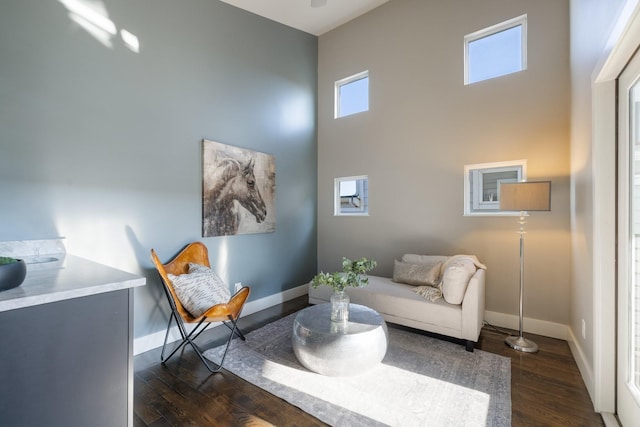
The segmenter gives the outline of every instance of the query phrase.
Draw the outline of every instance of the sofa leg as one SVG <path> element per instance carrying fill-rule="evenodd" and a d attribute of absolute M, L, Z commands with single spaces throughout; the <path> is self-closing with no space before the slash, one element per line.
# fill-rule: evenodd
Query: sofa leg
<path fill-rule="evenodd" d="M 474 342 L 469 340 L 466 340 L 466 344 L 465 345 L 466 351 L 471 352 L 475 351 L 474 350 Z"/>

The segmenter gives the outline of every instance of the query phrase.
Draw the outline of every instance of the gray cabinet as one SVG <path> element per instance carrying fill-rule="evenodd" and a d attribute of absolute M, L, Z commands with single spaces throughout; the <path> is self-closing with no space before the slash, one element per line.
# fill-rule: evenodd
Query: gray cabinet
<path fill-rule="evenodd" d="M 0 312 L 0 423 L 4 426 L 20 426 L 109 427 L 130 425 L 132 417 L 133 358 L 132 353 L 132 321 L 133 289 L 123 289 L 114 291 Z"/>

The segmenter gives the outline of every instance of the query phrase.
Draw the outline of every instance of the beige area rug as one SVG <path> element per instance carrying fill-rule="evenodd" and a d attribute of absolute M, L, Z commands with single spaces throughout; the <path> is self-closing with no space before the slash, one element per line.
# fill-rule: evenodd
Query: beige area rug
<path fill-rule="evenodd" d="M 224 363 L 224 368 L 234 374 L 298 407 L 326 423 L 335 426 L 511 426 L 510 359 L 478 350 L 466 352 L 464 346 L 440 340 L 389 325 L 389 343 L 386 355 L 380 365 L 363 374 L 350 377 L 327 377 L 309 371 L 298 362 L 293 351 L 291 341 L 295 313 L 247 334 L 247 341 L 234 340 Z M 218 363 L 224 348 L 218 347 L 205 352 L 205 357 Z"/>

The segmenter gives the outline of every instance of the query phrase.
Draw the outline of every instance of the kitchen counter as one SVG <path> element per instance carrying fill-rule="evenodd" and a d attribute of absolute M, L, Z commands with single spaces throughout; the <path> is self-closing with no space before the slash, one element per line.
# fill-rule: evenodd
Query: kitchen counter
<path fill-rule="evenodd" d="M 54 427 L 91 427 L 133 426 L 133 287 L 145 285 L 145 278 L 72 255 L 49 253 L 37 259 L 27 259 L 27 276 L 20 286 L 0 293 L 0 334 L 7 345 L 0 346 L 0 397 L 0 418 L 2 425 L 44 425 Z M 51 262 L 36 262 L 52 258 L 58 259 Z"/>
<path fill-rule="evenodd" d="M 27 264 L 27 274 L 23 283 L 18 287 L 5 291 L 0 292 L 0 312 L 81 297 L 136 287 L 145 285 L 146 279 L 142 277 L 97 263 L 83 258 L 63 253 L 59 254 L 47 255 L 57 258 L 57 261 L 43 263 Z"/>

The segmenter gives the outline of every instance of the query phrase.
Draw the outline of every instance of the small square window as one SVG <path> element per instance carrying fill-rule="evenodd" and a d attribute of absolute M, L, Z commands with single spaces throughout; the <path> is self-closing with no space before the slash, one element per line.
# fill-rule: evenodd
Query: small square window
<path fill-rule="evenodd" d="M 334 200 L 334 215 L 339 216 L 347 215 L 356 216 L 360 215 L 364 216 L 368 215 L 368 176 L 356 176 L 354 177 L 343 177 L 335 179 Z"/>
<path fill-rule="evenodd" d="M 521 71 L 527 69 L 527 53 L 526 46 L 527 30 L 526 32 L 527 14 L 468 35 L 464 37 L 465 49 L 465 85 Z"/>
<path fill-rule="evenodd" d="M 369 82 L 368 71 L 365 71 L 349 77 L 335 82 L 335 113 L 334 118 L 339 118 L 369 110 Z"/>

